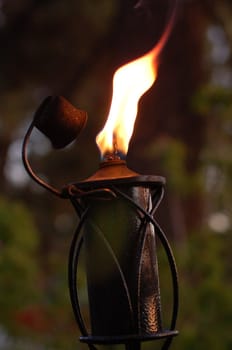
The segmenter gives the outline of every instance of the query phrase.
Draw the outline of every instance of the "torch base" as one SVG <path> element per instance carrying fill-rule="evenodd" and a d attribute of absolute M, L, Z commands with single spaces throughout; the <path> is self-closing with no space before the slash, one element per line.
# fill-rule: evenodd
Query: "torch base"
<path fill-rule="evenodd" d="M 142 342 L 146 341 L 157 340 L 165 338 L 173 337 L 178 335 L 178 331 L 174 330 L 175 331 L 171 331 L 167 330 L 169 331 L 165 331 L 148 335 L 128 335 L 109 337 L 111 336 L 81 336 L 80 338 L 80 342 L 94 345 L 94 344 L 98 345 L 115 344 L 125 344 L 132 341 L 137 341 Z"/>

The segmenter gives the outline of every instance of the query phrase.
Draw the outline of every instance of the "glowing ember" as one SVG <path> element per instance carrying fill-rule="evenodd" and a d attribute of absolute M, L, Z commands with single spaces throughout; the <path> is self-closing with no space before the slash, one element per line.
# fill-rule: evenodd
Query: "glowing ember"
<path fill-rule="evenodd" d="M 153 49 L 143 56 L 119 68 L 115 73 L 113 79 L 113 95 L 110 109 L 107 121 L 102 131 L 97 136 L 96 141 L 103 158 L 117 158 L 117 154 L 122 154 L 126 155 L 133 130 L 138 108 L 138 103 L 141 97 L 153 84 L 157 78 L 158 57 L 162 49 L 168 38 L 173 22 L 173 15 L 163 35 L 157 45 Z"/>

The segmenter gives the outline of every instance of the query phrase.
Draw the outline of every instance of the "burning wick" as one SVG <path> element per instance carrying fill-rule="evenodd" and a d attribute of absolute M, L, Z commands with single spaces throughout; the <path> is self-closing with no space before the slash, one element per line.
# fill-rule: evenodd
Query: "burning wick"
<path fill-rule="evenodd" d="M 109 151 L 105 153 L 104 158 L 105 161 L 109 161 L 120 160 L 125 158 L 125 156 L 118 148 L 117 140 L 117 136 L 116 133 L 113 133 L 112 147 L 112 151 Z"/>
<path fill-rule="evenodd" d="M 149 90 L 156 80 L 158 67 L 158 58 L 170 34 L 174 22 L 175 12 L 175 8 L 172 13 L 171 18 L 161 38 L 155 47 L 149 52 L 133 61 L 126 64 L 118 69 L 115 73 L 113 79 L 113 94 L 110 109 L 107 120 L 103 129 L 96 137 L 96 142 L 100 150 L 103 161 L 110 161 L 125 158 L 128 150 L 129 144 L 133 131 L 138 109 L 138 102 L 145 92 Z"/>

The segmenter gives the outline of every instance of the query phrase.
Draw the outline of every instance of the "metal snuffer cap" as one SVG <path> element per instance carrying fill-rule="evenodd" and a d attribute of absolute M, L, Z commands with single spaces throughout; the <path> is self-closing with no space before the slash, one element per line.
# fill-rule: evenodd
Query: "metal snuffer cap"
<path fill-rule="evenodd" d="M 40 131 L 49 138 L 54 148 L 58 149 L 63 148 L 75 140 L 78 135 L 84 127 L 86 123 L 87 119 L 87 114 L 85 111 L 77 109 L 62 96 L 48 96 L 42 103 L 38 109 L 34 120 L 34 124 L 37 128 Z"/>

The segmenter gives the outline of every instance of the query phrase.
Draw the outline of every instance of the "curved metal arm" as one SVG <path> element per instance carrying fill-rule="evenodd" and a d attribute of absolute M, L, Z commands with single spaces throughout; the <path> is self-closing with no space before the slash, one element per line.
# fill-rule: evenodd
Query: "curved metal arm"
<path fill-rule="evenodd" d="M 35 174 L 35 173 L 32 169 L 28 159 L 27 151 L 27 147 L 29 142 L 30 136 L 35 125 L 35 121 L 47 103 L 50 99 L 48 96 L 40 106 L 36 112 L 34 116 L 33 120 L 28 129 L 24 138 L 22 148 L 22 158 L 24 166 L 30 177 L 37 183 L 41 186 L 55 195 L 62 198 L 64 194 L 60 190 L 55 188 L 47 183 Z"/>

